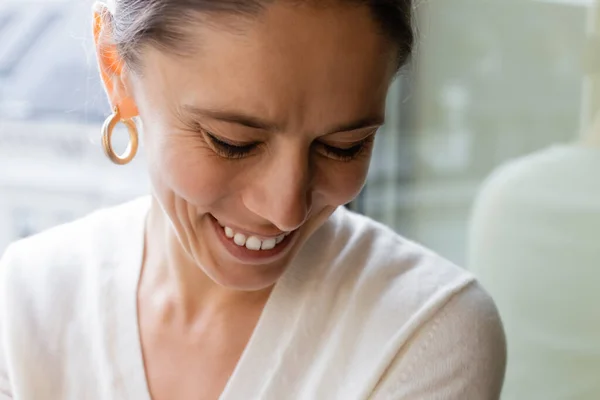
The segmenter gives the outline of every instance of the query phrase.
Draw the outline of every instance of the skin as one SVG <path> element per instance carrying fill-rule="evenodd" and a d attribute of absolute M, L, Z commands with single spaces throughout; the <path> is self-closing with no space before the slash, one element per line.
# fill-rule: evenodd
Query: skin
<path fill-rule="evenodd" d="M 337 4 L 319 8 L 275 2 L 258 17 L 246 20 L 233 16 L 210 16 L 210 22 L 187 27 L 188 34 L 200 47 L 189 56 L 176 56 L 148 46 L 142 50 L 141 71 L 128 69 L 111 44 L 111 33 L 102 17 L 102 6 L 96 6 L 94 31 L 100 69 L 111 105 L 118 105 L 123 118 L 140 117 L 153 192 L 153 202 L 146 225 L 146 248 L 138 296 L 140 333 L 149 388 L 154 399 L 216 399 L 221 394 L 252 333 L 272 289 L 303 245 L 338 207 L 351 201 L 361 190 L 367 174 L 374 132 L 383 123 L 386 95 L 395 72 L 394 49 L 380 33 L 367 8 Z M 265 263 L 244 263 L 233 257 L 217 238 L 214 221 L 267 238 L 293 231 L 293 240 L 281 257 Z M 259 144 L 243 157 L 231 159 L 213 142 L 207 132 L 223 141 L 238 145 Z M 365 148 L 351 159 L 338 159 L 325 147 L 350 148 L 365 140 Z M 224 114 L 243 114 L 250 121 L 224 121 Z"/>

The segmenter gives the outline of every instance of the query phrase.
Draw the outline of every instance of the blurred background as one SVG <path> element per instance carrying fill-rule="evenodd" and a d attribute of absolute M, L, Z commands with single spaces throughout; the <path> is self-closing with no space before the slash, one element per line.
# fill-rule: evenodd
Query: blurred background
<path fill-rule="evenodd" d="M 600 377 L 600 289 L 600 172 L 600 133 L 596 139 L 592 123 L 597 109 L 600 41 L 595 36 L 600 15 L 594 0 L 429 0 L 417 2 L 418 46 L 414 59 L 398 78 L 390 94 L 388 122 L 378 137 L 366 189 L 351 207 L 389 225 L 403 235 L 421 243 L 476 274 L 495 298 L 505 323 L 509 341 L 509 365 L 505 399 L 600 399 L 600 388 L 593 381 Z M 97 208 L 118 203 L 149 192 L 143 157 L 124 167 L 113 166 L 103 155 L 100 144 L 100 128 L 109 111 L 97 73 L 91 37 L 91 0 L 0 0 L 0 253 L 12 241 L 81 216 Z M 557 382 L 557 388 L 540 392 L 541 382 Z"/>

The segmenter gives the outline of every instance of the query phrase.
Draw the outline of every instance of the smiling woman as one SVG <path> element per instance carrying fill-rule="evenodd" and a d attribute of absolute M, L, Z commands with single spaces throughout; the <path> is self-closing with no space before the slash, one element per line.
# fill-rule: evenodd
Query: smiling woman
<path fill-rule="evenodd" d="M 134 157 L 139 133 L 133 119 L 142 123 L 153 196 L 101 212 L 11 245 L 3 260 L 0 316 L 2 343 L 0 392 L 11 398 L 159 399 L 498 399 L 504 368 L 503 330 L 492 302 L 468 273 L 372 221 L 339 207 L 353 200 L 364 186 L 376 130 L 383 124 L 387 91 L 397 72 L 410 56 L 413 41 L 410 0 L 252 1 L 119 0 L 109 6 L 99 3 L 94 6 L 94 36 L 101 75 L 114 112 L 104 125 L 104 151 L 118 164 Z M 132 143 L 123 158 L 115 153 L 109 137 L 118 120 L 129 125 Z"/>

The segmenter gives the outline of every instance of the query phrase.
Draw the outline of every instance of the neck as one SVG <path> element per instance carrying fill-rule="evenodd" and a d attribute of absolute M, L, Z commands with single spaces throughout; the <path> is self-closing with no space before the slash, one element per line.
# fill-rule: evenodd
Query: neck
<path fill-rule="evenodd" d="M 140 293 L 144 292 L 146 296 L 157 297 L 157 301 L 166 301 L 174 307 L 187 320 L 194 319 L 198 314 L 208 310 L 233 311 L 257 305 L 264 305 L 269 295 L 271 290 L 255 292 L 244 292 L 224 287 L 213 281 L 184 249 L 167 217 L 157 201 L 153 200 L 146 224 L 145 246 L 146 250 L 140 283 Z"/>

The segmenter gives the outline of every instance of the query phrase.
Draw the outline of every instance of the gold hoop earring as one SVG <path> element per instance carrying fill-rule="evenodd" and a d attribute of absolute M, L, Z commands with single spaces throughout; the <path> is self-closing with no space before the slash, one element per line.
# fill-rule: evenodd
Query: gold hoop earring
<path fill-rule="evenodd" d="M 130 163 L 134 158 L 137 153 L 138 147 L 138 131 L 134 121 L 132 119 L 122 120 L 118 106 L 115 106 L 112 115 L 107 118 L 102 128 L 102 146 L 107 157 L 114 163 L 118 165 L 124 165 Z M 114 150 L 112 146 L 112 137 L 114 129 L 119 122 L 123 123 L 127 128 L 129 135 L 129 143 L 123 155 L 118 155 Z"/>

